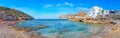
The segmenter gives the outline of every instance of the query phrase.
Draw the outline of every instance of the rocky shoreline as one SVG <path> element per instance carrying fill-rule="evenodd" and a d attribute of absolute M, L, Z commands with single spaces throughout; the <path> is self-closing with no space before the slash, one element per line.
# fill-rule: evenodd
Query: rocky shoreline
<path fill-rule="evenodd" d="M 5 22 L 1 22 L 0 25 L 0 38 L 44 38 L 44 37 L 40 35 L 36 35 L 36 33 L 34 33 L 34 34 L 30 32 L 26 32 L 25 30 L 19 30 L 16 28 L 12 26 L 8 26 L 12 23 L 17 21 L 3 21 Z"/>
<path fill-rule="evenodd" d="M 8 28 L 7 24 L 8 26 L 8 24 L 4 22 L 2 23 L 0 23 L 0 38 L 27 38 L 27 36 L 21 31 L 17 31 L 13 29 Z"/>
<path fill-rule="evenodd" d="M 69 20 L 72 21 L 82 22 L 86 23 L 95 24 L 100 24 L 104 25 L 104 28 L 99 31 L 99 32 L 95 34 L 96 35 L 90 38 L 120 38 L 120 18 L 119 20 L 120 17 L 116 16 L 119 15 L 117 13 L 119 12 L 116 12 L 117 15 L 113 14 L 114 15 L 108 14 L 111 16 L 106 16 L 106 17 L 103 15 L 98 15 L 98 17 L 94 18 L 95 17 L 88 16 L 90 14 L 88 12 L 88 15 L 87 14 L 85 11 L 81 11 L 76 14 L 69 14 L 60 16 L 60 18 L 64 18 Z M 116 18 L 115 19 L 115 17 L 116 17 Z"/>
<path fill-rule="evenodd" d="M 118 23 L 114 25 L 108 25 L 104 26 L 104 28 L 94 36 L 91 38 L 119 38 L 120 36 L 120 20 L 118 20 L 114 21 L 114 22 Z"/>
<path fill-rule="evenodd" d="M 9 23 L 13 23 L 11 22 L 7 22 L 9 21 L 0 23 L 0 27 L 1 25 L 0 30 L 0 38 L 31 38 L 31 37 L 30 33 L 31 35 L 31 33 L 23 31 L 17 30 L 14 28 L 10 28 L 8 25 Z M 120 20 L 115 20 L 113 21 L 117 23 L 114 25 L 110 24 L 108 25 L 109 24 L 103 26 L 105 27 L 102 29 L 97 33 L 93 36 L 90 38 L 119 38 L 120 36 Z M 32 37 L 33 38 L 46 38 L 41 36 L 40 36 L 38 37 Z M 87 36 L 86 38 L 88 38 Z"/>

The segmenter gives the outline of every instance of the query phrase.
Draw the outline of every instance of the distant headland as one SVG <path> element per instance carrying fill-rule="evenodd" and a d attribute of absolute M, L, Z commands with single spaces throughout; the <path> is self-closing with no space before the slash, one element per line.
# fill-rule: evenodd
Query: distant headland
<path fill-rule="evenodd" d="M 0 6 L 0 20 L 6 21 L 17 20 L 28 20 L 35 19 L 33 17 L 29 15 L 24 13 L 24 12 L 14 9 L 6 7 Z"/>
<path fill-rule="evenodd" d="M 87 13 L 85 10 L 83 10 L 81 11 L 76 14 L 72 14 L 62 15 L 58 17 L 62 19 L 67 19 L 73 21 L 85 22 L 94 23 L 100 23 L 104 24 L 102 23 L 107 23 L 107 24 L 111 22 L 113 20 L 120 20 L 120 11 L 118 10 L 105 10 L 101 7 L 97 6 L 92 7 Z M 103 22 L 103 21 L 104 21 L 105 22 Z"/>

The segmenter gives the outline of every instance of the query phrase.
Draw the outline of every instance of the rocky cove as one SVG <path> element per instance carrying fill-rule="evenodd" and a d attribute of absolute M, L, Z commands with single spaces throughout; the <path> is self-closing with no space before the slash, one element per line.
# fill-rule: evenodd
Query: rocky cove
<path fill-rule="evenodd" d="M 116 17 L 116 16 L 120 16 L 115 14 L 115 16 L 114 15 L 113 13 L 112 15 L 107 17 L 102 17 L 105 15 L 100 15 L 100 17 L 96 18 L 91 17 L 87 16 L 88 15 L 84 12 L 86 11 L 80 11 L 80 12 L 76 14 L 72 14 L 64 15 L 60 16 L 60 18 L 67 18 L 65 19 L 32 19 L 34 18 L 28 15 L 23 13 L 23 12 L 16 10 L 4 7 L 1 7 L 1 13 L 0 17 L 1 19 L 0 23 L 1 21 L 0 34 L 1 38 L 9 38 L 9 37 L 12 38 L 118 38 L 120 36 L 119 31 L 120 33 L 120 25 L 119 21 L 120 22 L 118 17 Z M 113 18 L 115 17 L 115 19 Z M 8 37 L 6 37 L 7 35 Z M 23 20 L 25 21 L 22 21 Z"/>

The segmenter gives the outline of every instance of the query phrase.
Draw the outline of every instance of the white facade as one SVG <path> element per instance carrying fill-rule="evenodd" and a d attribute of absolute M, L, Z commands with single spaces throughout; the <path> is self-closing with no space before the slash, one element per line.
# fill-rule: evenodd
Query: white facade
<path fill-rule="evenodd" d="M 103 10 L 103 8 L 96 6 L 95 6 L 91 9 L 90 10 L 88 13 L 88 16 L 95 18 L 99 15 L 108 15 L 109 14 L 109 10 Z"/>
<path fill-rule="evenodd" d="M 109 10 L 104 10 L 104 15 L 109 15 Z"/>
<path fill-rule="evenodd" d="M 103 10 L 101 7 L 95 6 L 91 9 L 90 10 L 88 13 L 88 16 L 93 17 L 95 18 L 98 14 L 102 14 L 102 10 Z"/>

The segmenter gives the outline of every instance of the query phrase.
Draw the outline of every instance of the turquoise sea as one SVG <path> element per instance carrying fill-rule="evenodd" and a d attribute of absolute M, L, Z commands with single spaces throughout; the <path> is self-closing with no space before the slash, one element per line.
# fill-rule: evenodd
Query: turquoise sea
<path fill-rule="evenodd" d="M 33 29 L 32 33 L 34 31 L 35 32 L 39 32 L 39 34 L 42 34 L 40 35 L 45 36 L 51 38 L 55 37 L 58 38 L 80 38 L 92 36 L 103 28 L 103 26 L 99 24 L 91 24 L 79 22 L 70 21 L 65 19 L 38 19 L 34 20 L 26 20 L 28 21 L 18 23 L 18 26 L 19 28 L 26 27 Z M 35 28 L 38 26 L 42 26 L 40 25 L 44 26 L 48 26 L 44 28 Z"/>

